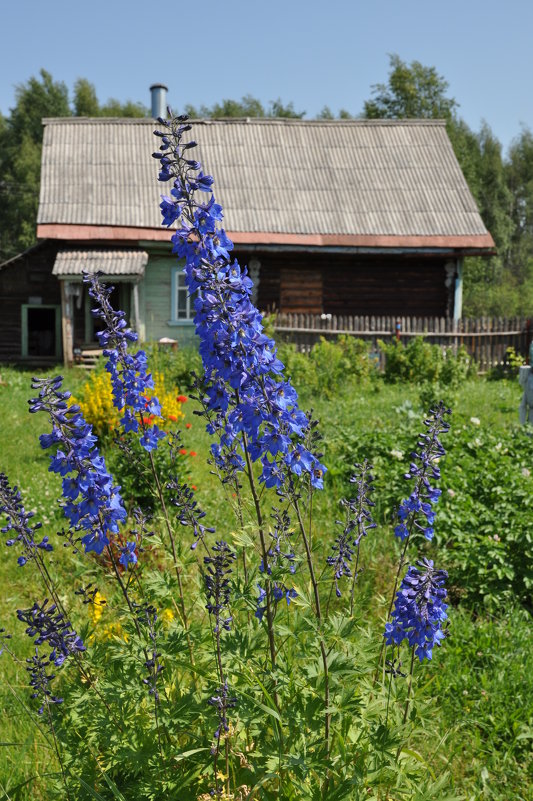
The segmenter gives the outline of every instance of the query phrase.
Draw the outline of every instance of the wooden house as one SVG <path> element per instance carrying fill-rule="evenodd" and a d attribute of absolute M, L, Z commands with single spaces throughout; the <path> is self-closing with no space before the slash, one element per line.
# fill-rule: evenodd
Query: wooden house
<path fill-rule="evenodd" d="M 235 244 L 235 256 L 249 268 L 259 309 L 330 314 L 381 314 L 461 316 L 462 260 L 467 255 L 490 255 L 495 246 L 481 219 L 441 121 L 231 119 L 196 121 L 191 134 L 199 145 L 194 155 L 215 178 L 215 197 L 224 207 L 226 230 Z M 0 318 L 0 340 L 9 339 L 13 356 L 31 358 L 46 328 L 49 352 L 63 350 L 66 361 L 72 361 L 73 350 L 95 341 L 89 299 L 81 281 L 82 269 L 99 269 L 115 284 L 117 303 L 127 311 L 142 340 L 175 339 L 182 343 L 193 339 L 192 313 L 179 265 L 171 253 L 170 232 L 160 225 L 159 202 L 170 186 L 157 182 L 158 163 L 150 156 L 156 146 L 151 119 L 61 118 L 45 120 L 37 235 L 42 246 L 0 267 L 0 295 L 3 309 L 9 307 L 9 332 Z M 32 291 L 35 259 L 47 274 L 46 291 Z M 5 345 L 0 358 L 6 360 Z"/>

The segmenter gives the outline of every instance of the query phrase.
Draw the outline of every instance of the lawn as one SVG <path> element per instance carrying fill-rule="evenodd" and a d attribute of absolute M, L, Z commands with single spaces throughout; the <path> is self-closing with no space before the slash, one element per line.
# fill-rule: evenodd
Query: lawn
<path fill-rule="evenodd" d="M 432 660 L 417 671 L 410 749 L 435 777 L 449 770 L 452 784 L 442 796 L 479 801 L 531 800 L 533 716 L 533 640 L 531 632 L 531 543 L 529 525 L 533 492 L 532 442 L 518 426 L 519 387 L 517 382 L 468 379 L 455 390 L 449 452 L 442 464 L 442 502 L 437 514 L 435 544 L 427 554 L 444 562 L 451 580 L 450 634 Z M 373 462 L 376 475 L 376 528 L 363 543 L 365 564 L 354 623 L 367 636 L 380 637 L 399 548 L 392 533 L 396 507 L 407 492 L 403 478 L 424 416 L 419 387 L 413 384 L 386 384 L 381 377 L 338 385 L 333 393 L 307 392 L 304 383 L 300 386 L 302 408 L 312 408 L 323 436 L 324 463 L 329 467 L 324 492 L 315 496 L 313 546 L 322 565 L 337 531 L 338 500 L 350 492 L 349 478 L 353 463 L 366 457 Z M 65 582 L 96 577 L 100 566 L 62 548 L 54 534 L 64 524 L 57 503 L 61 479 L 48 471 L 49 457 L 39 448 L 38 437 L 47 428 L 43 416 L 28 414 L 27 400 L 31 395 L 30 374 L 3 368 L 0 469 L 21 489 L 27 509 L 32 509 L 56 546 L 50 558 L 60 596 Z M 5 652 L 0 658 L 3 679 L 0 688 L 0 708 L 3 722 L 0 746 L 0 801 L 50 799 L 58 760 L 42 720 L 36 734 L 26 713 L 30 705 L 25 662 L 14 664 Z M 231 492 L 220 485 L 207 462 L 211 441 L 190 397 L 183 405 L 183 459 L 180 464 L 217 534 L 235 530 Z M 9 649 L 30 654 L 22 624 L 16 622 L 15 609 L 30 606 L 39 590 L 32 570 L 17 567 L 15 554 L 8 547 L 0 564 L 0 625 L 14 634 Z M 67 371 L 65 385 L 77 393 L 84 378 L 80 371 Z M 177 546 L 187 564 L 188 545 Z"/>

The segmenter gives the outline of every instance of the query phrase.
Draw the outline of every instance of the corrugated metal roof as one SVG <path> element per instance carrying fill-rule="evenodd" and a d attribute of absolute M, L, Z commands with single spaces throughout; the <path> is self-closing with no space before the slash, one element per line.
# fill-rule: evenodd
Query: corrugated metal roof
<path fill-rule="evenodd" d="M 106 276 L 143 276 L 148 259 L 148 254 L 141 250 L 64 250 L 58 252 L 52 272 L 55 276 L 80 276 L 84 271 L 93 273 L 100 271 Z"/>
<path fill-rule="evenodd" d="M 193 154 L 215 178 L 215 197 L 224 207 L 226 229 L 233 232 L 399 236 L 460 236 L 483 235 L 487 232 L 456 159 L 442 121 L 422 120 L 379 120 L 320 121 L 243 119 L 194 122 L 191 136 L 200 144 Z M 151 120 L 62 118 L 45 120 L 40 201 L 37 223 L 160 228 L 159 197 L 171 187 L 157 182 L 157 162 L 150 156 L 158 144 L 152 132 L 156 124 Z"/>

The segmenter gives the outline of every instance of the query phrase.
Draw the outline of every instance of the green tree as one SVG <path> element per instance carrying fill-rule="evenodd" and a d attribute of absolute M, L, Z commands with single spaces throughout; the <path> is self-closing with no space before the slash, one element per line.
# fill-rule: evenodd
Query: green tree
<path fill-rule="evenodd" d="M 269 106 L 265 108 L 259 100 L 248 93 L 239 100 L 225 99 L 211 107 L 203 105 L 198 108 L 188 103 L 185 107 L 185 113 L 192 118 L 243 118 L 247 117 L 256 118 L 295 118 L 300 120 L 306 113 L 296 111 L 292 102 L 285 104 L 279 99 L 270 102 Z"/>
<path fill-rule="evenodd" d="M 7 118 L 0 114 L 0 263 L 35 244 L 36 221 L 39 193 L 41 156 L 43 132 L 42 117 L 84 116 L 143 117 L 149 113 L 147 108 L 141 104 L 128 101 L 124 103 L 111 99 L 104 104 L 99 103 L 94 85 L 81 77 L 74 85 L 72 109 L 70 104 L 68 91 L 64 82 L 56 82 L 46 70 L 42 69 L 39 78 L 31 77 L 26 84 L 17 85 L 15 95 L 15 105 Z"/>
<path fill-rule="evenodd" d="M 521 133 L 512 143 L 506 168 L 507 180 L 512 199 L 511 212 L 514 228 L 509 259 L 510 266 L 517 276 L 530 276 L 533 271 L 533 133 L 528 128 L 524 128 Z"/>
<path fill-rule="evenodd" d="M 390 73 L 386 84 L 376 84 L 372 86 L 373 99 L 365 102 L 364 106 L 363 117 L 370 119 L 381 118 L 395 119 L 410 118 L 419 118 L 448 119 L 452 117 L 457 106 L 455 99 L 446 96 L 449 85 L 445 79 L 439 75 L 434 67 L 426 67 L 416 60 L 407 65 L 397 54 L 391 54 L 390 59 Z"/>
<path fill-rule="evenodd" d="M 96 117 L 100 115 L 100 105 L 98 101 L 94 85 L 85 78 L 78 78 L 74 85 L 74 96 L 73 103 L 75 116 L 86 117 Z"/>
<path fill-rule="evenodd" d="M 62 82 L 55 82 L 50 74 L 44 68 L 40 73 L 40 79 L 33 77 L 25 84 L 17 85 L 15 93 L 15 105 L 9 117 L 3 119 L 0 129 L 0 139 L 2 155 L 0 166 L 0 263 L 35 243 L 35 224 L 38 204 L 41 151 L 43 131 L 41 119 L 47 117 L 70 116 L 71 112 L 69 104 L 67 86 Z"/>

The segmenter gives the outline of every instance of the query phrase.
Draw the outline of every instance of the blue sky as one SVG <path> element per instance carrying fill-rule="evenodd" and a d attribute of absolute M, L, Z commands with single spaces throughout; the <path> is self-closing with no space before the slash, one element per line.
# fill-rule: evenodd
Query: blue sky
<path fill-rule="evenodd" d="M 387 80 L 390 53 L 396 53 L 405 61 L 417 60 L 436 69 L 450 84 L 449 92 L 460 104 L 458 112 L 475 131 L 485 119 L 506 149 L 523 125 L 533 128 L 533 0 L 313 0 L 194 0 L 156 4 L 147 0 L 90 0 L 84 3 L 61 0 L 4 0 L 0 13 L 0 111 L 6 115 L 14 102 L 14 88 L 44 67 L 71 89 L 77 77 L 85 77 L 95 84 L 99 99 L 137 100 L 149 104 L 148 86 L 156 81 L 168 84 L 171 107 L 178 112 L 185 103 L 210 105 L 224 98 L 239 98 L 250 92 L 265 104 L 278 97 L 313 116 L 326 104 L 335 112 L 342 107 L 357 115 L 371 96 L 371 85 Z"/>

